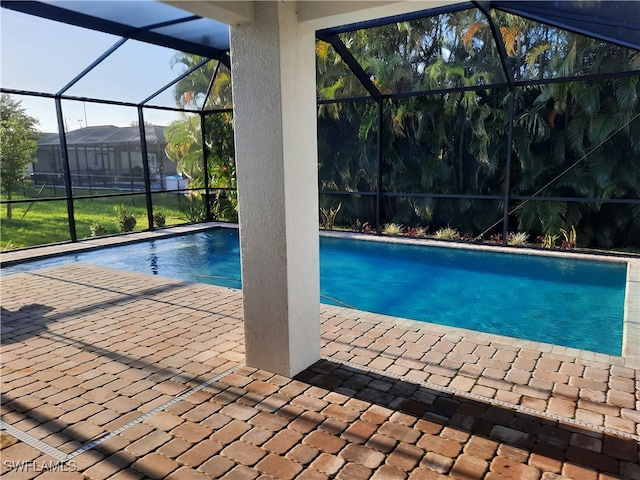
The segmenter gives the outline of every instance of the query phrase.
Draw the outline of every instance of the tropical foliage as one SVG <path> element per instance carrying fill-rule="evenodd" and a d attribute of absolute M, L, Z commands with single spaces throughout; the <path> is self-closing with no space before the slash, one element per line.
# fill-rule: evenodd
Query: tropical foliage
<path fill-rule="evenodd" d="M 511 197 L 509 227 L 529 234 L 531 239 L 543 235 L 557 236 L 575 227 L 581 245 L 603 247 L 640 246 L 640 103 L 640 53 L 507 14 L 493 13 L 508 57 L 509 78 L 518 86 L 510 90 L 487 19 L 478 11 L 473 9 L 342 34 L 340 38 L 383 95 L 381 132 L 377 128 L 378 105 L 372 100 L 354 100 L 365 95 L 330 44 L 317 42 L 319 110 L 319 166 L 321 203 L 343 205 L 336 223 L 353 224 L 356 218 L 374 223 L 374 193 L 379 187 L 382 194 L 381 223 L 397 223 L 411 226 L 430 225 L 433 232 L 448 225 L 473 236 L 501 232 L 506 192 Z M 578 81 L 580 76 L 629 71 L 629 75 L 608 79 Z M 515 115 L 512 145 L 508 145 L 509 107 L 513 101 Z M 378 173 L 377 134 L 381 134 L 382 160 Z M 511 148 L 513 153 L 509 177 L 506 157 Z M 571 81 L 538 83 L 568 77 Z M 623 203 L 605 203 L 613 199 Z"/>
<path fill-rule="evenodd" d="M 214 60 L 205 63 L 177 83 L 174 92 L 176 103 L 182 108 L 193 110 L 199 113 L 185 113 L 164 131 L 167 142 L 166 152 L 168 157 L 177 164 L 177 170 L 189 178 L 189 188 L 194 189 L 193 195 L 199 196 L 206 186 L 216 191 L 211 197 L 213 214 L 216 218 L 235 219 L 237 206 L 235 158 L 233 136 L 231 105 L 230 71 Z M 176 64 L 181 64 L 186 69 L 190 69 L 202 62 L 203 58 L 196 55 L 182 53 L 175 58 Z M 205 129 L 204 139 L 206 151 L 208 178 L 205 178 L 202 123 Z M 221 110 L 204 114 L 202 110 Z"/>

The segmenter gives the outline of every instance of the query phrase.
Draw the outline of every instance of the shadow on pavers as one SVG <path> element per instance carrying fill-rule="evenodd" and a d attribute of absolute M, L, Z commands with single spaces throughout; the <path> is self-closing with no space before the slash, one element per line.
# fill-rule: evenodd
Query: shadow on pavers
<path fill-rule="evenodd" d="M 445 427 L 450 429 L 448 436 L 464 438 L 476 436 L 495 442 L 496 448 L 501 444 L 516 448 L 523 457 L 530 458 L 533 453 L 540 459 L 545 458 L 553 462 L 571 463 L 574 469 L 596 470 L 602 475 L 612 474 L 625 478 L 636 478 L 640 473 L 640 445 L 635 439 L 615 435 L 550 418 L 519 412 L 507 406 L 496 405 L 463 396 L 430 389 L 417 383 L 412 383 L 393 377 L 326 360 L 321 360 L 294 378 L 299 381 L 407 415 L 405 424 L 416 426 L 419 420 L 425 420 L 428 426 L 426 435 L 435 442 L 441 442 L 436 438 Z M 586 439 L 600 439 L 600 451 L 593 451 L 593 445 Z M 429 452 L 429 440 L 424 438 L 418 442 Z M 461 449 L 457 455 L 463 454 L 468 440 L 460 441 Z M 499 454 L 494 452 L 493 459 Z"/>

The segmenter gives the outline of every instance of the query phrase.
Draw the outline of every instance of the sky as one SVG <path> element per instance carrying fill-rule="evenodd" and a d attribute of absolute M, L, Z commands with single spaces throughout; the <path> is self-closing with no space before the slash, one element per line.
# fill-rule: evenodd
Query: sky
<path fill-rule="evenodd" d="M 3 8 L 0 12 L 0 85 L 5 88 L 51 93 L 57 93 L 97 58 L 119 41 L 120 37 L 71 26 L 19 13 Z M 184 66 L 173 64 L 177 51 L 166 48 L 129 40 L 67 91 L 68 95 L 136 103 L 141 102 L 184 72 Z M 105 125 L 128 126 L 138 120 L 137 109 L 133 107 L 115 107 L 91 102 L 63 101 L 62 106 L 66 130 L 73 130 L 87 126 Z M 30 115 L 39 120 L 38 130 L 45 132 L 57 132 L 57 123 L 54 100 L 27 96 L 15 96 Z M 179 113 L 145 109 L 145 121 L 160 125 L 167 125 L 179 117 Z M 175 107 L 173 91 L 169 90 L 150 103 L 157 105 Z"/>

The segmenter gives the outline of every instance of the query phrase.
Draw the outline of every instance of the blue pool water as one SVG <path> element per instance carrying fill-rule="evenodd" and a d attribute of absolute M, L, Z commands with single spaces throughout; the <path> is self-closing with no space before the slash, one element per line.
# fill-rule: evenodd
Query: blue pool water
<path fill-rule="evenodd" d="M 412 319 L 617 355 L 621 354 L 626 264 L 441 248 L 322 237 L 320 254 L 322 299 L 324 303 L 348 305 L 358 309 Z M 77 261 L 240 289 L 240 258 L 238 232 L 232 228 L 215 230 L 59 257 L 1 269 L 3 274 L 36 269 Z"/>

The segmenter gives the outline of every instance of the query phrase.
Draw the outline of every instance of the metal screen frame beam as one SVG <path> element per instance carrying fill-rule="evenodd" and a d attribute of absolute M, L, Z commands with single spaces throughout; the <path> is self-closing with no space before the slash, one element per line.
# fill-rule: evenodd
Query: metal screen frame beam
<path fill-rule="evenodd" d="M 203 171 L 205 187 L 205 201 L 206 217 L 207 221 L 212 221 L 210 202 L 209 172 L 208 165 L 208 150 L 206 142 L 206 131 L 205 118 L 207 114 L 200 112 L 199 114 L 200 118 L 202 148 Z"/>
<path fill-rule="evenodd" d="M 213 59 L 207 58 L 192 67 L 176 78 L 164 86 L 159 89 L 140 103 L 140 105 L 144 105 L 160 94 L 180 81 Z"/>
<path fill-rule="evenodd" d="M 68 154 L 68 148 L 66 140 L 66 131 L 64 125 L 64 119 L 60 97 L 55 97 L 55 103 L 57 120 L 59 133 L 61 162 L 63 167 L 65 182 L 65 189 L 67 205 L 67 213 L 69 228 L 70 238 L 72 242 L 77 242 L 77 232 L 75 220 L 75 215 L 71 173 Z"/>
<path fill-rule="evenodd" d="M 383 187 L 382 189 L 383 176 L 382 172 L 383 162 L 383 121 L 384 106 L 382 101 L 378 101 L 377 104 L 377 152 L 378 156 L 377 161 L 376 201 L 376 231 L 379 235 L 382 231 L 381 216 L 383 208 Z"/>
<path fill-rule="evenodd" d="M 151 29 L 172 24 L 187 22 L 199 17 L 191 15 L 169 22 L 165 22 L 141 28 L 136 28 L 117 22 L 70 10 L 35 0 L 2 0 L 2 7 L 23 13 L 63 23 L 94 30 L 173 49 L 187 52 L 206 57 L 215 58 L 230 67 L 230 60 L 228 51 L 205 45 L 150 31 Z M 118 5 L 114 3 L 114 8 Z"/>
<path fill-rule="evenodd" d="M 370 77 L 355 58 L 337 34 L 321 32 L 316 32 L 316 38 L 330 44 L 340 56 L 360 82 L 363 87 L 368 91 L 371 96 L 376 102 L 380 102 L 382 99 L 382 94 L 372 81 Z"/>
<path fill-rule="evenodd" d="M 369 28 L 373 28 L 401 22 L 415 20 L 439 15 L 443 14 L 452 13 L 468 9 L 473 8 L 473 4 L 470 0 L 458 3 L 409 13 L 405 13 L 393 16 L 353 23 L 341 26 L 328 28 L 317 32 L 317 34 L 328 35 L 351 32 L 358 30 Z"/>
<path fill-rule="evenodd" d="M 515 93 L 512 89 L 509 94 L 509 101 L 508 105 L 509 111 L 509 122 L 507 136 L 507 142 L 508 146 L 506 162 L 505 183 L 503 214 L 503 244 L 506 245 L 508 240 L 509 224 L 509 215 L 511 199 L 512 166 L 513 138 L 514 117 L 515 113 L 514 97 Z"/>
<path fill-rule="evenodd" d="M 150 173 L 148 158 L 148 153 L 146 137 L 146 131 L 144 121 L 143 105 L 137 106 L 139 128 L 141 152 L 142 159 L 146 202 L 148 225 L 148 230 L 152 231 L 155 229 L 153 221 L 153 205 L 151 192 Z"/>
<path fill-rule="evenodd" d="M 566 12 L 559 11 L 553 14 L 549 12 L 554 10 L 544 8 L 545 2 L 541 2 L 541 7 L 535 7 L 528 4 L 526 9 L 518 6 L 518 2 L 510 2 L 502 1 L 500 2 L 490 2 L 491 8 L 515 15 L 547 25 L 564 30 L 604 41 L 624 47 L 636 50 L 640 50 L 640 42 L 636 43 L 610 35 L 606 35 L 592 30 L 578 27 L 568 22 L 550 18 L 550 14 L 556 17 L 572 18 L 580 22 L 586 23 L 590 20 L 586 17 L 577 17 Z M 634 29 L 640 31 L 640 24 L 636 23 L 635 28 L 632 24 L 628 24 L 612 21 L 608 21 L 612 28 L 619 27 Z"/>

